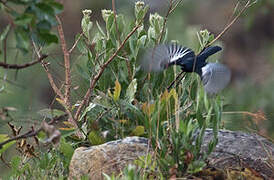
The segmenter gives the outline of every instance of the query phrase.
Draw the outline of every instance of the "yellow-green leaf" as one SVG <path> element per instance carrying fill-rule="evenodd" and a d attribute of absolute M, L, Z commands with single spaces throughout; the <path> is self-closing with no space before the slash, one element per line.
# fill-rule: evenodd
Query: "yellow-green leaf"
<path fill-rule="evenodd" d="M 12 141 L 4 145 L 0 148 L 0 155 L 8 149 L 11 145 L 15 143 L 15 141 Z M 8 135 L 4 134 L 0 134 L 0 143 L 1 143 L 9 139 Z"/>
<path fill-rule="evenodd" d="M 104 143 L 106 141 L 98 134 L 99 133 L 95 131 L 91 131 L 88 136 L 88 138 L 89 142 L 93 145 L 99 145 Z"/>
<path fill-rule="evenodd" d="M 115 87 L 113 97 L 114 101 L 117 101 L 119 99 L 121 90 L 121 86 L 118 80 L 116 80 L 115 83 Z"/>
<path fill-rule="evenodd" d="M 144 134 L 145 132 L 144 126 L 136 126 L 136 127 L 131 133 L 131 135 L 136 136 L 140 136 Z"/>

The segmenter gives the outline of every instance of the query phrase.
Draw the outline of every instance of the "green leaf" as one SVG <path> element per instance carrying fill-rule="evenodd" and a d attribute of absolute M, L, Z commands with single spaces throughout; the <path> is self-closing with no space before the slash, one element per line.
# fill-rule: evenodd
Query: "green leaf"
<path fill-rule="evenodd" d="M 71 159 L 74 152 L 74 150 L 71 144 L 66 142 L 65 139 L 66 138 L 61 138 L 60 145 L 60 150 L 64 155 L 64 156 L 70 160 Z"/>
<path fill-rule="evenodd" d="M 101 36 L 105 37 L 106 36 L 104 32 L 100 26 L 97 20 L 96 23 L 96 24 L 100 34 L 101 34 Z"/>
<path fill-rule="evenodd" d="M 25 13 L 15 19 L 14 23 L 17 25 L 22 26 L 23 26 L 27 27 L 33 19 L 35 17 L 31 14 Z"/>
<path fill-rule="evenodd" d="M 41 3 L 43 2 L 39 3 L 36 3 L 35 6 L 37 7 L 43 12 L 47 14 L 55 16 L 53 15 L 55 15 L 55 11 L 54 11 L 53 7 L 46 3 Z"/>
<path fill-rule="evenodd" d="M 121 91 L 121 86 L 118 80 L 116 80 L 115 83 L 115 87 L 114 91 L 113 96 L 114 101 L 117 101 L 119 99 Z"/>
<path fill-rule="evenodd" d="M 65 113 L 65 112 L 62 111 L 57 109 L 43 109 L 39 111 L 38 110 L 38 114 L 39 114 L 44 117 L 51 119 L 55 118 L 53 117 L 58 117 L 66 114 Z"/>
<path fill-rule="evenodd" d="M 11 25 L 9 25 L 11 24 L 7 25 L 3 32 L 1 33 L 0 37 L 0 41 L 3 41 L 6 37 L 10 29 Z"/>
<path fill-rule="evenodd" d="M 46 153 L 42 154 L 42 156 L 40 157 L 39 166 L 40 168 L 45 170 L 46 169 L 48 168 L 49 160 L 50 162 L 49 158 L 49 154 L 47 153 Z"/>
<path fill-rule="evenodd" d="M 122 33 L 124 32 L 125 24 L 124 20 L 124 16 L 119 14 L 118 16 L 117 14 L 117 22 L 118 30 L 121 34 Z"/>
<path fill-rule="evenodd" d="M 0 148 L 0 157 L 4 151 L 5 152 L 11 145 L 12 145 L 17 141 L 12 141 L 2 146 L 2 148 Z M 8 135 L 4 134 L 0 134 L 0 143 L 1 143 L 9 139 Z"/>
<path fill-rule="evenodd" d="M 139 136 L 144 135 L 145 131 L 145 130 L 144 126 L 136 126 L 136 127 L 131 133 L 131 135 L 135 136 Z"/>
<path fill-rule="evenodd" d="M 83 38 L 81 37 L 77 44 L 77 48 L 82 54 L 86 54 L 88 51 L 85 43 Z M 80 34 L 77 34 L 75 37 L 75 41 L 79 38 Z"/>
<path fill-rule="evenodd" d="M 134 99 L 135 94 L 137 89 L 137 80 L 135 79 L 133 79 L 131 83 L 129 85 L 126 91 L 126 98 L 127 102 L 131 103 Z"/>
<path fill-rule="evenodd" d="M 44 20 L 40 21 L 37 25 L 37 29 L 42 33 L 45 32 L 43 33 L 48 33 L 51 29 L 52 26 L 51 25 L 48 21 Z"/>
<path fill-rule="evenodd" d="M 52 43 L 58 43 L 58 39 L 56 35 L 48 33 L 39 33 L 38 36 L 39 37 L 41 42 L 48 44 L 48 45 Z"/>
<path fill-rule="evenodd" d="M 13 170 L 18 170 L 21 168 L 19 167 L 21 162 L 21 158 L 18 156 L 14 156 L 11 161 L 11 165 Z"/>
<path fill-rule="evenodd" d="M 114 29 L 114 14 L 113 13 L 110 15 L 109 16 L 106 23 L 106 29 L 108 33 L 109 38 L 110 38 L 110 34 L 112 30 L 113 27 Z"/>
<path fill-rule="evenodd" d="M 137 55 L 136 51 L 137 43 L 135 38 L 133 37 L 132 36 L 129 40 L 129 46 L 131 51 L 131 55 L 132 54 L 135 59 Z"/>
<path fill-rule="evenodd" d="M 140 37 L 137 42 L 137 47 L 144 47 L 147 39 L 147 35 L 144 35 Z"/>
<path fill-rule="evenodd" d="M 64 8 L 62 4 L 55 1 L 48 1 L 50 2 L 46 2 L 54 9 L 55 14 L 59 14 L 63 11 L 63 7 Z"/>
<path fill-rule="evenodd" d="M 93 109 L 95 106 L 96 108 L 96 104 L 92 103 L 89 104 L 89 105 L 82 114 L 79 121 L 80 121 L 85 117 L 87 113 Z"/>
<path fill-rule="evenodd" d="M 21 5 L 25 5 L 31 0 L 10 0 L 8 1 L 17 5 L 20 4 Z"/>
<path fill-rule="evenodd" d="M 105 141 L 100 135 L 99 137 L 99 133 L 96 131 L 91 131 L 88 136 L 88 138 L 89 142 L 93 145 L 99 145 L 104 143 Z"/>
<path fill-rule="evenodd" d="M 29 44 L 29 37 L 28 32 L 27 32 L 21 28 L 17 28 L 16 30 L 15 28 L 16 43 L 17 41 L 16 47 L 23 51 L 23 53 L 27 53 L 29 49 L 28 50 Z"/>

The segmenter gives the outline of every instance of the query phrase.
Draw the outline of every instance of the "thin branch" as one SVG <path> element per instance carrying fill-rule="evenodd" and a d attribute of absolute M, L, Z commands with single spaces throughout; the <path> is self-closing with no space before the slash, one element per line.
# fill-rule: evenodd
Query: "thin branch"
<path fill-rule="evenodd" d="M 48 55 L 41 55 L 42 56 L 37 59 L 37 60 L 24 64 L 21 65 L 17 64 L 9 64 L 2 62 L 0 62 L 0 67 L 2 67 L 6 69 L 18 69 L 16 70 L 26 68 L 30 66 L 34 65 L 40 62 L 44 59 L 47 58 Z"/>
<path fill-rule="evenodd" d="M 8 1 L 6 1 L 0 0 L 0 3 L 4 5 L 3 6 L 9 10 L 10 11 L 16 11 L 13 9 L 9 6 L 7 4 Z"/>
<path fill-rule="evenodd" d="M 66 106 L 70 108 L 71 106 L 70 100 L 71 86 L 71 80 L 70 63 L 70 55 L 67 49 L 67 47 L 66 43 L 63 29 L 61 20 L 60 19 L 57 15 L 56 18 L 59 24 L 58 24 L 57 28 L 61 43 L 62 50 L 64 55 L 65 75 L 65 87 L 64 98 L 64 102 L 66 105 Z"/>
<path fill-rule="evenodd" d="M 42 129 L 43 128 L 40 128 L 36 130 L 34 131 L 35 130 L 31 130 L 23 134 L 9 139 L 1 143 L 0 144 L 0 149 L 2 149 L 3 145 L 4 145 L 8 143 L 16 140 L 23 139 L 30 137 L 36 136 Z"/>
<path fill-rule="evenodd" d="M 90 80 L 90 86 L 85 95 L 83 100 L 81 102 L 74 117 L 77 121 L 79 117 L 82 109 L 85 105 L 86 106 L 89 100 L 89 98 L 97 82 L 103 73 L 106 67 L 111 63 L 121 50 L 124 46 L 125 44 L 128 40 L 137 30 L 140 26 L 140 22 L 139 24 L 135 26 L 131 32 L 130 32 L 122 43 L 112 56 L 102 65 L 100 70 L 99 72 L 94 78 Z"/>
<path fill-rule="evenodd" d="M 3 44 L 4 58 L 4 63 L 8 62 L 7 61 L 7 41 L 8 33 L 4 40 Z"/>
<path fill-rule="evenodd" d="M 50 72 L 49 73 L 48 64 L 46 63 L 42 63 L 42 65 L 44 69 L 47 74 L 49 81 L 50 84 L 55 93 L 63 100 L 64 100 L 64 96 L 63 95 L 55 83 L 52 76 Z"/>
<path fill-rule="evenodd" d="M 21 139 L 25 139 L 27 138 L 36 136 L 39 132 L 43 130 L 43 125 L 40 125 L 42 126 L 35 130 L 32 126 L 31 130 L 30 130 L 27 132 L 21 135 L 16 136 L 5 141 L 0 143 L 0 148 L 1 150 L 3 146 L 8 143 L 14 141 Z M 54 124 L 60 117 L 60 116 L 53 118 L 47 123 L 50 125 Z"/>
<path fill-rule="evenodd" d="M 71 48 L 68 52 L 70 55 L 72 52 L 75 48 L 78 43 L 83 35 L 83 32 L 82 32 L 77 39 Z"/>
<path fill-rule="evenodd" d="M 255 1 L 251 3 L 250 4 L 250 0 L 248 1 L 247 1 L 246 5 L 242 8 L 238 15 L 236 16 L 235 17 L 223 30 L 223 31 L 218 34 L 215 38 L 214 40 L 213 40 L 209 43 L 208 43 L 207 47 L 212 45 L 215 42 L 229 29 L 236 21 L 246 10 L 257 2 L 258 1 Z"/>
<path fill-rule="evenodd" d="M 161 30 L 161 31 L 157 44 L 161 44 L 160 43 L 162 40 L 164 32 L 165 31 L 168 18 L 169 15 L 172 9 L 173 5 L 173 0 L 170 0 L 170 3 L 169 8 L 165 17 L 164 16 L 164 21 L 163 26 Z"/>
<path fill-rule="evenodd" d="M 183 0 L 179 0 L 174 6 L 173 1 L 175 0 L 170 0 L 169 5 L 170 3 L 169 8 L 165 17 L 164 16 L 164 21 L 163 26 L 161 30 L 161 31 L 157 44 L 161 44 L 159 43 L 161 42 L 165 31 L 168 18 L 168 17 L 176 8 Z"/>
<path fill-rule="evenodd" d="M 177 76 L 175 79 L 176 80 L 173 80 L 171 84 L 167 87 L 167 89 L 169 92 L 171 88 L 172 88 L 175 83 L 177 84 L 179 82 L 185 77 L 186 73 L 184 74 L 182 73 L 184 73 L 184 71 L 181 71 Z M 184 75 L 182 76 L 182 74 Z"/>

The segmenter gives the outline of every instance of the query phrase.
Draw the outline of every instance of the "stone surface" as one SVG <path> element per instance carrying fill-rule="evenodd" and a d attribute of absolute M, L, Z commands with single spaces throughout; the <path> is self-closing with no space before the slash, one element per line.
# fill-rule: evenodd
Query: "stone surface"
<path fill-rule="evenodd" d="M 73 155 L 72 159 L 70 163 L 70 175 L 69 179 L 80 179 L 80 177 L 84 175 L 88 175 L 92 180 L 99 180 L 103 179 L 102 173 L 105 173 L 109 175 L 120 173 L 120 171 L 124 169 L 125 166 L 136 159 L 140 156 L 145 156 L 148 152 L 148 141 L 146 138 L 136 137 L 128 137 L 122 140 L 112 141 L 101 145 L 89 147 L 81 147 L 76 149 Z"/>
<path fill-rule="evenodd" d="M 149 151 L 148 140 L 140 137 L 127 137 L 126 139 L 109 142 L 105 144 L 88 148 L 84 147 L 81 147 L 76 150 L 72 158 L 70 165 L 70 180 L 74 177 L 78 179 L 83 175 L 89 175 L 90 179 L 103 179 L 102 172 L 106 173 L 110 175 L 113 173 L 119 173 L 126 165 L 134 160 L 139 156 L 146 155 Z M 256 171 L 266 179 L 270 179 L 274 178 L 274 174 L 268 162 L 271 157 L 273 164 L 274 144 L 266 139 L 255 134 L 250 134 L 225 130 L 220 130 L 218 134 L 219 142 L 216 148 L 209 158 L 209 164 L 214 167 L 221 168 L 226 168 L 245 167 L 254 169 Z M 202 150 L 206 151 L 208 142 L 213 138 L 213 130 L 207 129 L 205 133 Z"/>
<path fill-rule="evenodd" d="M 272 161 L 271 163 L 274 165 L 274 157 L 273 159 L 274 151 L 274 144 L 270 141 L 256 134 L 250 134 L 241 132 L 237 132 L 225 130 L 220 130 L 218 134 L 218 143 L 215 149 L 208 159 L 209 160 L 209 164 L 215 167 L 219 168 L 240 167 L 251 168 L 258 172 L 266 179 L 274 178 L 274 174 L 273 169 L 269 166 L 269 162 Z M 201 148 L 205 151 L 207 147 L 208 142 L 213 138 L 213 134 L 212 130 L 207 129 L 205 134 L 203 147 Z"/>

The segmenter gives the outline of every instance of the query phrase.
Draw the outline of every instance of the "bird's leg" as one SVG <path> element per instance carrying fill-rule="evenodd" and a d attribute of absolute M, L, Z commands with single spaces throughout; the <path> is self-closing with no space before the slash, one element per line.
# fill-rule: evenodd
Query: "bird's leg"
<path fill-rule="evenodd" d="M 174 84 L 180 82 L 185 75 L 185 73 L 182 77 L 182 75 L 184 72 L 185 71 L 181 71 L 176 77 L 177 78 L 173 81 L 172 82 L 167 88 L 168 91 L 170 91 L 170 90 L 173 86 Z"/>

